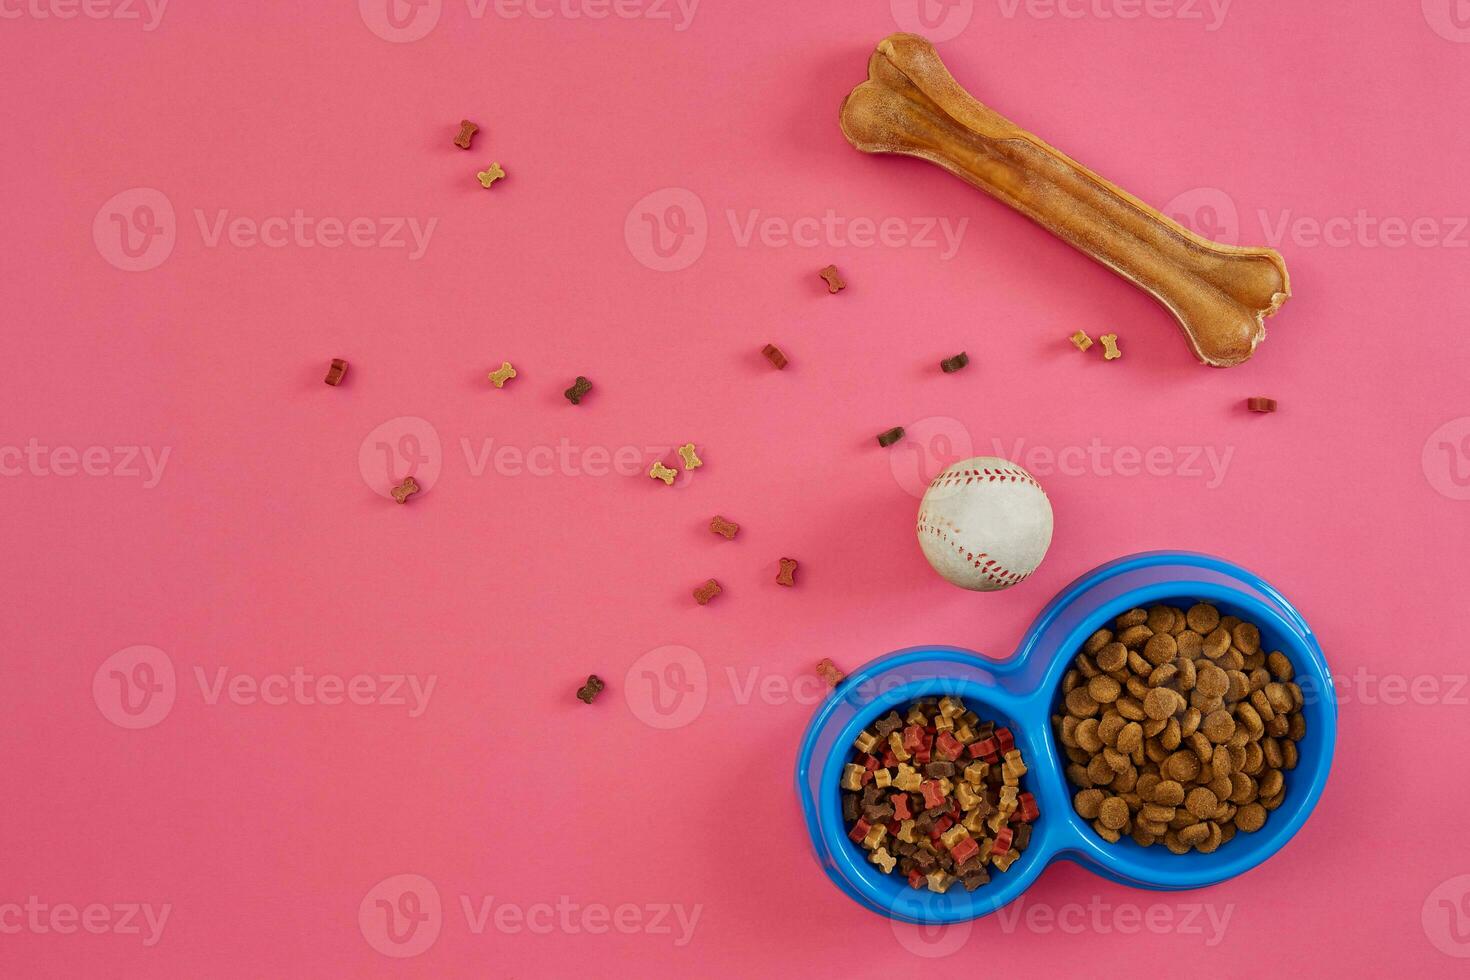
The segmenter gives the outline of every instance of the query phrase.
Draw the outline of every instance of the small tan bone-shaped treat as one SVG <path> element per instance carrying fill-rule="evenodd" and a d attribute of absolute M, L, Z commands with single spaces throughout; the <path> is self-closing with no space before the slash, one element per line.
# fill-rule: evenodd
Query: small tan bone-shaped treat
<path fill-rule="evenodd" d="M 1085 331 L 1079 329 L 1070 338 L 1071 342 L 1076 346 L 1078 350 L 1084 352 L 1090 348 L 1094 343 Z"/>
<path fill-rule="evenodd" d="M 655 461 L 652 466 L 648 474 L 651 478 L 661 480 L 668 486 L 672 486 L 677 475 L 677 471 L 664 465 L 661 461 Z"/>
<path fill-rule="evenodd" d="M 798 565 L 797 560 L 782 557 L 779 561 L 779 571 L 776 580 L 777 584 L 785 586 L 794 586 L 794 575 Z"/>
<path fill-rule="evenodd" d="M 847 284 L 840 274 L 835 265 L 829 265 L 819 271 L 819 276 L 826 281 L 829 293 L 834 294 L 845 288 Z"/>
<path fill-rule="evenodd" d="M 1099 339 L 1104 348 L 1104 360 L 1114 360 L 1121 357 L 1121 352 L 1117 345 L 1117 334 L 1102 334 Z"/>
<path fill-rule="evenodd" d="M 473 138 L 479 128 L 476 124 L 468 120 L 461 120 L 459 132 L 453 140 L 454 145 L 462 149 L 466 150 L 470 149 Z"/>
<path fill-rule="evenodd" d="M 348 366 L 346 361 L 341 358 L 334 358 L 330 363 L 329 370 L 325 378 L 325 383 L 330 386 L 339 386 L 345 376 Z"/>
<path fill-rule="evenodd" d="M 831 662 L 830 658 L 824 658 L 816 664 L 816 672 L 828 685 L 835 688 L 842 682 L 846 675 Z"/>
<path fill-rule="evenodd" d="M 714 597 L 722 592 L 722 588 L 716 580 L 712 578 L 700 586 L 693 590 L 693 595 L 696 601 L 699 605 L 705 605 Z"/>
<path fill-rule="evenodd" d="M 488 189 L 497 181 L 506 177 L 506 173 L 497 162 L 492 162 L 489 167 L 485 170 L 476 174 L 478 180 L 482 187 Z"/>
<path fill-rule="evenodd" d="M 1275 249 L 1223 245 L 1199 236 L 977 101 L 952 77 L 930 42 L 913 34 L 894 34 L 880 42 L 868 62 L 868 79 L 852 90 L 840 110 L 840 127 L 850 143 L 863 152 L 908 154 L 930 161 L 1003 202 L 1152 295 L 1175 317 L 1194 356 L 1210 366 L 1225 367 L 1247 361 L 1265 335 L 1264 319 L 1277 311 L 1291 294 L 1285 262 Z"/>
<path fill-rule="evenodd" d="M 738 534 L 740 527 L 737 523 L 731 522 L 718 515 L 710 521 L 710 529 L 713 533 L 720 534 L 728 540 L 732 539 Z"/>
<path fill-rule="evenodd" d="M 682 459 L 685 470 L 690 470 L 700 467 L 703 463 L 696 453 L 694 443 L 689 443 L 682 446 L 678 447 L 677 452 Z"/>
<path fill-rule="evenodd" d="M 401 504 L 405 503 L 410 496 L 419 492 L 421 488 L 412 476 L 408 476 L 398 485 L 391 489 L 391 494 L 393 498 L 397 503 Z"/>
<path fill-rule="evenodd" d="M 517 377 L 517 372 L 509 362 L 505 360 L 500 368 L 488 374 L 488 379 L 497 389 L 502 388 L 507 380 Z"/>

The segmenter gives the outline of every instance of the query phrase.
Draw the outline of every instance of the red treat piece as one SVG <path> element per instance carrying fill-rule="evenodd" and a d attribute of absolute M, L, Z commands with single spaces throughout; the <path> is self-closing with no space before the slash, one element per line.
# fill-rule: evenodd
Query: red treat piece
<path fill-rule="evenodd" d="M 995 762 L 998 757 L 997 753 L 998 743 L 996 738 L 993 736 L 982 741 L 973 743 L 968 748 L 970 755 L 974 758 L 981 758 L 987 761 Z"/>
<path fill-rule="evenodd" d="M 908 882 L 911 887 L 917 889 L 921 887 L 925 880 L 923 875 L 916 869 L 911 869 L 908 874 Z"/>
<path fill-rule="evenodd" d="M 1010 849 L 1013 839 L 1013 829 L 1007 826 L 1001 829 L 997 834 L 995 838 L 992 850 L 992 854 L 1002 854 Z"/>
<path fill-rule="evenodd" d="M 865 770 L 862 775 L 861 780 L 861 785 L 867 785 L 873 781 L 873 770 Z"/>
<path fill-rule="evenodd" d="M 934 823 L 934 829 L 941 835 L 948 830 L 954 825 L 953 819 L 946 814 Z"/>
<path fill-rule="evenodd" d="M 921 785 L 920 789 L 926 808 L 931 809 L 942 806 L 945 798 L 938 780 L 926 780 Z"/>
<path fill-rule="evenodd" d="M 897 768 L 899 761 L 890 748 L 885 748 L 882 757 L 885 768 Z"/>
<path fill-rule="evenodd" d="M 864 762 L 865 768 L 870 771 L 880 768 L 880 760 L 876 757 L 872 755 L 866 755 Z"/>
<path fill-rule="evenodd" d="M 909 799 L 907 793 L 893 793 L 890 798 L 895 812 L 895 818 L 899 820 L 912 819 L 912 814 L 909 808 Z"/>
<path fill-rule="evenodd" d="M 950 760 L 957 759 L 963 754 L 964 746 L 951 732 L 946 731 L 939 734 L 937 738 L 937 745 L 939 749 Z"/>
<path fill-rule="evenodd" d="M 902 743 L 905 750 L 911 753 L 917 753 L 927 742 L 923 728 L 915 725 L 910 725 L 903 730 Z"/>
<path fill-rule="evenodd" d="M 1014 748 L 1014 737 L 1012 732 L 1007 728 L 1001 728 L 995 732 L 995 738 L 998 744 L 1000 753 L 1011 752 Z"/>
<path fill-rule="evenodd" d="M 1019 795 L 1017 809 L 1012 817 L 1022 822 L 1032 822 L 1039 816 L 1039 808 L 1032 793 L 1027 792 Z"/>
<path fill-rule="evenodd" d="M 950 854 L 957 865 L 963 863 L 979 853 L 980 848 L 973 838 L 966 837 L 950 849 Z"/>
<path fill-rule="evenodd" d="M 860 818 L 853 826 L 848 835 L 850 839 L 856 842 L 861 842 L 871 828 L 871 824 L 864 818 Z"/>

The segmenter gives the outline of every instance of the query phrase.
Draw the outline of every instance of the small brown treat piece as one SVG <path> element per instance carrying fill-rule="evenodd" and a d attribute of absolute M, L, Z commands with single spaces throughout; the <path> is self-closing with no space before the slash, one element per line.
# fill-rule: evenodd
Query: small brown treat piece
<path fill-rule="evenodd" d="M 401 504 L 405 503 L 409 496 L 419 492 L 421 488 L 411 475 L 404 479 L 402 483 L 392 489 L 391 494 L 393 498 L 397 503 Z"/>
<path fill-rule="evenodd" d="M 497 162 L 493 162 L 486 170 L 475 174 L 482 187 L 488 189 L 497 181 L 506 177 L 506 173 Z"/>
<path fill-rule="evenodd" d="M 1104 348 L 1104 360 L 1113 360 L 1121 357 L 1121 351 L 1117 348 L 1117 334 L 1103 334 L 1099 339 Z"/>
<path fill-rule="evenodd" d="M 599 693 L 604 689 L 605 684 L 597 675 L 593 674 L 588 676 L 587 680 L 584 686 L 578 689 L 576 696 L 580 700 L 590 705 Z"/>
<path fill-rule="evenodd" d="M 824 658 L 816 664 L 816 672 L 824 681 L 832 687 L 837 687 L 845 677 L 844 673 L 836 667 L 829 658 Z"/>
<path fill-rule="evenodd" d="M 339 358 L 335 358 L 330 363 L 329 370 L 325 378 L 325 384 L 332 386 L 338 386 L 342 381 L 347 370 L 348 364 L 344 359 Z"/>
<path fill-rule="evenodd" d="M 575 380 L 574 385 L 564 391 L 565 397 L 574 405 L 579 405 L 582 399 L 592 388 L 592 384 L 585 376 L 578 376 Z"/>
<path fill-rule="evenodd" d="M 473 138 L 479 128 L 476 124 L 468 120 L 461 120 L 459 132 L 453 140 L 454 145 L 462 149 L 466 150 L 470 149 Z"/>
<path fill-rule="evenodd" d="M 700 586 L 693 590 L 693 595 L 696 601 L 700 605 L 705 605 L 714 597 L 723 591 L 721 586 L 715 579 L 711 578 Z"/>
<path fill-rule="evenodd" d="M 1247 400 L 1247 407 L 1249 411 L 1259 413 L 1271 413 L 1275 412 L 1277 408 L 1277 404 L 1276 400 L 1264 397 L 1252 397 Z"/>
<path fill-rule="evenodd" d="M 740 527 L 737 523 L 728 521 L 721 516 L 716 515 L 710 522 L 710 530 L 714 533 L 721 535 L 728 540 L 733 539 L 739 531 Z"/>
<path fill-rule="evenodd" d="M 779 559 L 779 571 L 776 580 L 777 584 L 790 587 L 794 585 L 794 575 L 798 565 L 797 560 L 786 558 Z"/>
<path fill-rule="evenodd" d="M 660 461 L 655 461 L 652 465 L 648 474 L 651 478 L 661 480 L 668 486 L 672 486 L 677 476 L 677 471 L 672 468 L 666 466 Z"/>
<path fill-rule="evenodd" d="M 503 387 L 507 380 L 517 377 L 517 372 L 513 366 L 508 361 L 504 361 L 500 368 L 488 374 L 488 380 L 498 389 Z"/>
<path fill-rule="evenodd" d="M 886 447 L 890 446 L 903 438 L 905 434 L 905 429 L 901 426 L 897 426 L 878 434 L 877 440 L 880 447 Z"/>
<path fill-rule="evenodd" d="M 1085 331 L 1079 330 L 1070 337 L 1071 342 L 1081 351 L 1085 352 L 1094 344 L 1093 340 L 1089 337 Z"/>
<path fill-rule="evenodd" d="M 778 369 L 784 369 L 789 362 L 787 358 L 779 348 L 772 344 L 766 344 L 762 350 L 763 355 Z"/>
<path fill-rule="evenodd" d="M 945 373 L 954 373 L 966 367 L 970 361 L 966 352 L 962 352 L 940 362 L 941 370 Z"/>
<path fill-rule="evenodd" d="M 819 276 L 825 280 L 827 284 L 829 293 L 834 294 L 845 288 L 847 284 L 840 274 L 835 265 L 829 265 L 819 271 Z"/>

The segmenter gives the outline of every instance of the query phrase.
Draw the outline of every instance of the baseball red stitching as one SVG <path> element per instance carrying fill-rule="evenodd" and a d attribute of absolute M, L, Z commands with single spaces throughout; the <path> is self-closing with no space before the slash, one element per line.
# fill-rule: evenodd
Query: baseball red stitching
<path fill-rule="evenodd" d="M 970 552 L 952 538 L 944 528 L 936 524 L 929 524 L 926 512 L 921 512 L 918 519 L 917 534 L 929 533 L 944 544 L 952 547 L 993 583 L 1005 586 L 1014 585 L 1026 579 L 1031 573 L 1018 573 L 1007 569 L 984 552 Z"/>
<path fill-rule="evenodd" d="M 938 474 L 930 484 L 930 488 L 946 486 L 966 485 L 977 482 L 1024 482 L 1039 490 L 1045 495 L 1045 491 L 1035 479 L 1026 471 L 1017 467 L 992 468 L 953 470 L 948 469 Z"/>

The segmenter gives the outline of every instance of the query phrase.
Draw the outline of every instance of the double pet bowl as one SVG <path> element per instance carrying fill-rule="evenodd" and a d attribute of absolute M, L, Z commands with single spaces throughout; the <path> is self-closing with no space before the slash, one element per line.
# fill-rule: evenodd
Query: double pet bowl
<path fill-rule="evenodd" d="M 1054 860 L 1071 860 L 1119 883 L 1152 890 L 1185 890 L 1215 884 L 1252 869 L 1278 851 L 1303 825 L 1320 797 L 1331 763 L 1338 724 L 1331 677 L 1321 650 L 1307 623 L 1282 595 L 1251 572 L 1213 557 L 1181 552 L 1154 552 L 1123 558 L 1096 569 L 1071 584 L 1049 603 L 1026 633 L 1014 657 L 992 662 L 962 648 L 919 646 L 879 658 L 847 677 L 817 710 L 801 743 L 795 780 L 815 853 L 824 871 L 841 890 L 866 908 L 901 921 L 930 924 L 957 922 L 989 914 L 1020 896 Z M 1257 833 L 1239 833 L 1213 853 L 1175 855 L 1161 845 L 1143 849 L 1126 836 L 1116 845 L 1104 841 L 1076 811 L 1051 719 L 1059 710 L 1061 680 L 1086 638 L 1130 608 L 1166 604 L 1186 608 L 1203 600 L 1260 628 L 1262 648 L 1287 654 L 1303 692 L 1306 736 L 1298 745 L 1299 765 L 1285 774 L 1285 800 Z M 971 892 L 957 885 L 944 894 L 910 888 L 903 876 L 885 874 L 867 860 L 867 851 L 848 838 L 841 811 L 838 779 L 860 732 L 890 711 L 924 696 L 957 695 L 984 719 L 1010 728 L 1029 768 L 1022 787 L 1034 794 L 1040 810 L 1028 846 L 1007 872 L 993 872 L 990 882 Z"/>

